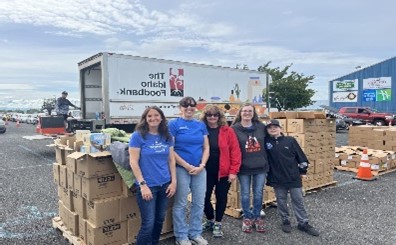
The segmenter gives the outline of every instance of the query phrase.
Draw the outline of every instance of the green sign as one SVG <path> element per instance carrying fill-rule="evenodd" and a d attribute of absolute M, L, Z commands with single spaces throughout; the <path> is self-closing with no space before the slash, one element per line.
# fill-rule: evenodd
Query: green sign
<path fill-rule="evenodd" d="M 391 101 L 391 89 L 379 89 L 381 90 L 376 90 L 376 101 L 380 101 L 378 102 L 385 101 Z"/>
<path fill-rule="evenodd" d="M 353 81 L 340 81 L 342 82 L 337 82 L 336 84 L 336 88 L 338 89 L 347 90 L 351 90 L 355 88 L 355 82 Z"/>

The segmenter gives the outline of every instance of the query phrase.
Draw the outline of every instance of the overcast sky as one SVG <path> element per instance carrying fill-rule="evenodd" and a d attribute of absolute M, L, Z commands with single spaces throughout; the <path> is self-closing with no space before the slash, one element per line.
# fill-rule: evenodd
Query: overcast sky
<path fill-rule="evenodd" d="M 136 0 L 0 0 L 0 102 L 4 103 L 21 99 L 38 99 L 60 95 L 61 91 L 68 90 L 70 98 L 78 98 L 78 74 L 77 63 L 97 53 L 106 51 L 118 53 L 231 67 L 237 64 L 246 64 L 251 69 L 256 70 L 260 65 L 272 61 L 271 67 L 284 66 L 293 63 L 292 70 L 307 75 L 314 75 L 315 79 L 311 87 L 317 92 L 313 99 L 328 99 L 328 81 L 354 71 L 356 66 L 368 66 L 395 56 L 396 32 L 396 1 L 392 0 L 365 1 L 351 0 L 320 1 L 316 0 L 264 0 L 260 1 L 220 0 L 169 0 L 165 1 L 151 0 L 142 1 Z"/>

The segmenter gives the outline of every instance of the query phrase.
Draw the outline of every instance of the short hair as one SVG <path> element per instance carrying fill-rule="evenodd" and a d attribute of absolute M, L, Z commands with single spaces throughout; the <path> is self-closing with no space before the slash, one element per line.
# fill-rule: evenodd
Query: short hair
<path fill-rule="evenodd" d="M 206 114 L 210 113 L 214 114 L 218 114 L 219 116 L 219 118 L 217 124 L 220 126 L 228 125 L 224 114 L 223 112 L 218 106 L 214 105 L 207 105 L 202 113 L 200 117 L 200 120 L 204 122 L 207 126 L 208 125 L 207 118 L 206 119 Z"/>

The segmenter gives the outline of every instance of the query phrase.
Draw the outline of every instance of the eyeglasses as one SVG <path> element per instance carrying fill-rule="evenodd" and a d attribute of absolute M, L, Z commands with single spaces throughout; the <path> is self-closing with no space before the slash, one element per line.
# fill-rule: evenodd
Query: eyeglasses
<path fill-rule="evenodd" d="M 197 105 L 193 103 L 185 103 L 180 105 L 184 108 L 188 108 L 190 105 L 190 107 L 194 107 Z"/>
<path fill-rule="evenodd" d="M 245 113 L 253 113 L 253 110 L 243 110 L 240 112 Z"/>
<path fill-rule="evenodd" d="M 219 114 L 217 113 L 213 114 L 209 113 L 204 114 L 207 116 L 205 117 L 219 117 Z"/>

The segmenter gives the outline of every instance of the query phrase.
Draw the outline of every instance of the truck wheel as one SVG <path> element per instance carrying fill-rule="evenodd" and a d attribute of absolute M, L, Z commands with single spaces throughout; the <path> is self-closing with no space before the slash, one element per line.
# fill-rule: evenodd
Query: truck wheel
<path fill-rule="evenodd" d="M 378 119 L 376 120 L 374 120 L 373 123 L 374 125 L 379 126 L 384 126 L 385 125 L 385 121 Z"/>

